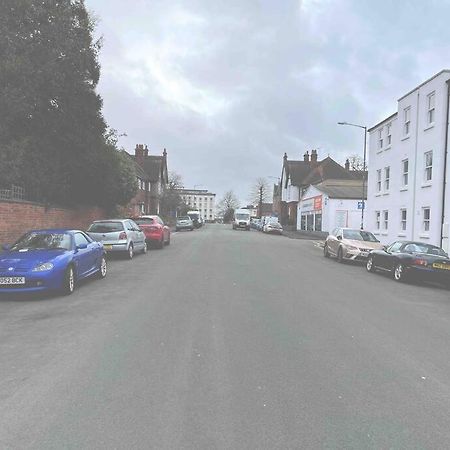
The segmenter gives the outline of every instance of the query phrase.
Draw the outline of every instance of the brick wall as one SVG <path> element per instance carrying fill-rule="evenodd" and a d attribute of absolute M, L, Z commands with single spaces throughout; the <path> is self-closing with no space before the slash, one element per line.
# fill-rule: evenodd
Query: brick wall
<path fill-rule="evenodd" d="M 105 211 L 100 208 L 92 207 L 87 209 L 86 207 L 73 209 L 53 207 L 46 207 L 41 204 L 23 201 L 19 202 L 18 201 L 0 200 L 0 244 L 12 243 L 25 232 L 31 229 L 50 228 L 69 228 L 85 230 L 93 220 L 103 219 L 107 217 Z"/>

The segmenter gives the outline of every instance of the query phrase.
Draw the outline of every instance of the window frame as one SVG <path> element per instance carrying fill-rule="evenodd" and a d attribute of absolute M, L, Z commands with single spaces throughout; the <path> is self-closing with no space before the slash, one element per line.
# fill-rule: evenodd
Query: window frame
<path fill-rule="evenodd" d="M 427 124 L 431 126 L 435 123 L 435 104 L 436 98 L 435 91 L 434 91 L 427 95 Z M 431 99 L 432 101 L 433 104 L 431 104 Z"/>
<path fill-rule="evenodd" d="M 406 232 L 407 228 L 407 209 L 405 208 L 401 208 L 400 211 L 400 228 L 401 232 Z M 403 218 L 403 214 L 404 212 L 404 216 Z"/>
<path fill-rule="evenodd" d="M 407 187 L 409 184 L 409 159 L 407 158 L 403 160 L 402 161 L 402 187 Z M 407 166 L 407 170 L 405 172 L 405 162 Z M 406 184 L 405 181 L 405 176 L 406 178 Z"/>
<path fill-rule="evenodd" d="M 404 108 L 404 122 L 403 126 L 404 136 L 409 136 L 411 131 L 410 127 L 411 123 L 411 106 L 407 106 L 409 107 Z"/>
<path fill-rule="evenodd" d="M 377 188 L 376 192 L 379 193 L 381 192 L 382 188 L 382 169 L 378 169 L 377 172 Z"/>
<path fill-rule="evenodd" d="M 430 231 L 431 213 L 431 207 L 429 206 L 424 206 L 426 207 L 422 207 L 422 232 L 427 233 L 431 232 Z M 425 212 L 428 211 L 428 218 L 425 217 Z"/>
<path fill-rule="evenodd" d="M 389 227 L 389 210 L 383 210 L 383 229 L 384 231 L 388 231 Z"/>
<path fill-rule="evenodd" d="M 384 169 L 384 192 L 389 192 L 390 188 L 390 166 L 386 166 Z"/>
<path fill-rule="evenodd" d="M 427 183 L 432 181 L 433 170 L 433 150 L 431 150 L 424 153 L 424 181 Z M 431 161 L 430 165 L 428 165 L 427 156 L 431 154 Z"/>

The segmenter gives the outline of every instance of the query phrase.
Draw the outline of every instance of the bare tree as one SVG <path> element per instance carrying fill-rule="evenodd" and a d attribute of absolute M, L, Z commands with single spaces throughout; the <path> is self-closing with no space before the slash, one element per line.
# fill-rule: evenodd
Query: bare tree
<path fill-rule="evenodd" d="M 175 217 L 177 209 L 183 205 L 183 203 L 178 189 L 183 189 L 184 187 L 181 175 L 180 175 L 175 172 L 169 172 L 168 183 L 165 189 L 162 194 L 160 207 L 162 215 L 168 217 Z"/>
<path fill-rule="evenodd" d="M 239 207 L 239 201 L 236 196 L 232 190 L 230 190 L 225 193 L 223 197 L 220 201 L 218 205 L 219 211 L 223 214 L 228 210 L 233 209 L 233 210 Z"/>
<path fill-rule="evenodd" d="M 359 171 L 363 171 L 364 169 L 364 162 L 362 157 L 356 154 L 355 154 L 348 156 L 348 160 L 350 165 L 350 170 Z"/>
<path fill-rule="evenodd" d="M 255 181 L 251 188 L 249 200 L 253 205 L 258 205 L 262 203 L 268 202 L 271 198 L 271 189 L 269 184 L 266 178 L 260 177 L 255 180 Z"/>

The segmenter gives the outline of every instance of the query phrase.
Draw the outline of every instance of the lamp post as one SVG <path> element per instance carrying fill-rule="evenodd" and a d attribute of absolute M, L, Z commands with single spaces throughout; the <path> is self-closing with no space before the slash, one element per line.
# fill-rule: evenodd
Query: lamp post
<path fill-rule="evenodd" d="M 346 122 L 338 122 L 338 125 L 345 125 L 360 128 L 364 130 L 364 140 L 363 163 L 363 182 L 361 210 L 361 223 L 360 228 L 363 229 L 364 225 L 365 198 L 366 197 L 365 193 L 366 175 L 366 155 L 367 133 L 367 127 L 362 125 L 355 124 Z"/>

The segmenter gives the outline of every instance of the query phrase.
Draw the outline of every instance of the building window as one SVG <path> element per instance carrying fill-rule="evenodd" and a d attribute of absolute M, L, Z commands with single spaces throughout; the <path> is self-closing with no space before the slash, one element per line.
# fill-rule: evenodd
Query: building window
<path fill-rule="evenodd" d="M 429 232 L 430 226 L 430 207 L 424 207 L 423 210 L 423 231 L 425 232 Z"/>
<path fill-rule="evenodd" d="M 432 179 L 432 171 L 433 157 L 433 153 L 434 152 L 430 151 L 424 154 L 425 172 L 425 181 L 431 181 Z"/>
<path fill-rule="evenodd" d="M 408 159 L 402 161 L 402 184 L 404 187 L 408 186 L 409 178 L 409 163 Z"/>
<path fill-rule="evenodd" d="M 380 230 L 380 225 L 381 215 L 380 211 L 376 211 L 375 213 L 376 223 L 376 230 Z"/>
<path fill-rule="evenodd" d="M 409 107 L 404 109 L 404 134 L 405 136 L 409 135 L 410 131 L 410 118 L 411 108 Z"/>
<path fill-rule="evenodd" d="M 388 230 L 389 214 L 389 213 L 386 209 L 383 213 L 383 229 L 387 231 Z"/>
<path fill-rule="evenodd" d="M 385 192 L 388 192 L 390 187 L 390 167 L 385 167 L 384 172 L 385 173 L 384 188 Z"/>
<path fill-rule="evenodd" d="M 407 219 L 407 211 L 406 209 L 402 209 L 400 210 L 401 222 L 401 231 L 406 231 Z"/>
<path fill-rule="evenodd" d="M 381 192 L 381 187 L 382 183 L 381 178 L 381 169 L 377 170 L 377 192 Z"/>
<path fill-rule="evenodd" d="M 428 110 L 427 112 L 428 124 L 433 124 L 435 120 L 435 94 L 434 92 L 430 94 L 429 94 L 427 100 L 428 98 Z"/>
<path fill-rule="evenodd" d="M 387 130 L 387 144 L 388 146 L 391 145 L 392 138 L 391 133 L 391 123 L 390 123 L 386 126 Z"/>
<path fill-rule="evenodd" d="M 381 149 L 383 148 L 383 127 L 378 130 L 378 148 Z"/>

